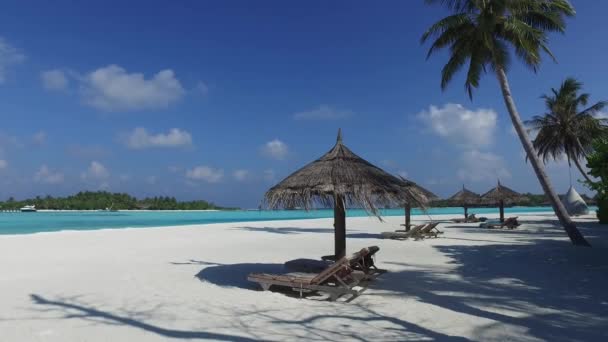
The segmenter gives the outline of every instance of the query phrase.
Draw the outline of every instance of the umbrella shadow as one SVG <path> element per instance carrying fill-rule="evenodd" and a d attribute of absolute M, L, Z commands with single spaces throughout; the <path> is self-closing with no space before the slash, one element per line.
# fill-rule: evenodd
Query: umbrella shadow
<path fill-rule="evenodd" d="M 287 272 L 283 264 L 267 263 L 238 263 L 236 264 L 217 264 L 203 268 L 203 269 L 194 276 L 203 282 L 207 282 L 222 287 L 233 287 L 251 290 L 256 290 L 260 288 L 257 284 L 247 280 L 247 276 L 251 273 L 258 273 L 281 274 Z"/>

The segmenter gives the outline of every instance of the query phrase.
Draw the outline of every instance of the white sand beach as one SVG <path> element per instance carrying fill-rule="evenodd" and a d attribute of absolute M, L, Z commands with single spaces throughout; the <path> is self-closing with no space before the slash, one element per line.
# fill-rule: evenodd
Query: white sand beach
<path fill-rule="evenodd" d="M 333 252 L 332 219 L 219 224 L 183 227 L 56 232 L 0 237 L 0 341 L 172 341 L 206 339 L 223 341 L 256 340 L 283 341 L 422 341 L 607 341 L 608 334 L 608 227 L 600 227 L 591 216 L 576 218 L 594 248 L 573 248 L 551 213 L 518 214 L 523 225 L 515 230 L 481 229 L 475 224 L 444 223 L 439 226 L 445 233 L 439 238 L 420 241 L 396 241 L 379 239 L 379 232 L 397 229 L 403 217 L 388 217 L 383 224 L 374 218 L 347 218 L 347 251 L 352 252 L 370 245 L 380 246 L 375 263 L 389 271 L 371 284 L 365 292 L 350 303 L 324 301 L 314 297 L 301 299 L 274 292 L 264 292 L 245 279 L 249 272 L 270 272 L 280 269 L 285 261 L 301 257 L 316 258 Z M 419 215 L 413 222 L 429 218 Z"/>

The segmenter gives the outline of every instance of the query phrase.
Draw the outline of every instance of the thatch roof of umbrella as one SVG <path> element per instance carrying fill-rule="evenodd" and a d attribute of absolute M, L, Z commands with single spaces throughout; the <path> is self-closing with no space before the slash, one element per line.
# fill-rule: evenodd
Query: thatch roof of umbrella
<path fill-rule="evenodd" d="M 491 203 L 495 204 L 502 201 L 506 204 L 515 202 L 521 200 L 523 196 L 519 193 L 507 187 L 502 185 L 498 179 L 497 186 L 487 192 L 481 196 L 482 201 L 486 203 Z"/>
<path fill-rule="evenodd" d="M 334 207 L 335 249 L 335 259 L 345 256 L 346 235 L 345 230 L 345 209 L 350 206 L 362 207 L 369 213 L 375 215 L 380 219 L 379 207 L 386 207 L 406 203 L 419 202 L 418 196 L 413 196 L 408 185 L 401 180 L 366 161 L 354 153 L 343 144 L 341 132 L 339 129 L 336 144 L 329 152 L 295 172 L 267 191 L 265 195 L 265 201 L 270 208 L 286 207 L 287 208 L 302 207 L 308 210 L 319 204 Z M 422 207 L 425 203 L 419 203 Z"/>
<path fill-rule="evenodd" d="M 405 204 L 412 204 L 416 205 L 421 203 L 425 205 L 429 203 L 440 199 L 436 194 L 412 181 L 408 180 L 401 176 L 398 177 L 406 184 L 405 187 L 406 192 L 413 198 L 412 203 L 408 202 Z"/>
<path fill-rule="evenodd" d="M 465 206 L 479 204 L 480 200 L 480 195 L 467 189 L 463 185 L 462 189 L 447 199 L 447 200 L 455 205 L 461 206 Z"/>
<path fill-rule="evenodd" d="M 412 187 L 415 183 L 411 182 L 407 183 L 377 167 L 355 154 L 343 144 L 342 136 L 339 130 L 336 144 L 332 149 L 318 159 L 299 169 L 266 192 L 265 197 L 266 204 L 271 208 L 287 207 L 285 208 L 301 207 L 307 210 L 314 208 L 318 204 L 326 207 L 335 205 L 336 197 L 344 198 L 345 207 L 352 206 L 360 207 L 380 218 L 378 208 L 400 205 L 409 201 L 421 206 L 425 203 L 423 193 Z"/>

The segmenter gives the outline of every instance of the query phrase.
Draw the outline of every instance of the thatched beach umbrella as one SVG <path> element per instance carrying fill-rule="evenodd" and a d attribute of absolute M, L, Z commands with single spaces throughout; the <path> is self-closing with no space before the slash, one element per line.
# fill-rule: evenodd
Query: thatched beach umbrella
<path fill-rule="evenodd" d="M 500 180 L 498 180 L 497 186 L 487 192 L 480 197 L 484 203 L 495 204 L 499 206 L 500 214 L 500 222 L 504 222 L 504 205 L 513 203 L 522 199 L 522 195 L 500 184 Z"/>
<path fill-rule="evenodd" d="M 288 207 L 302 207 L 307 210 L 314 208 L 316 204 L 334 207 L 335 249 L 335 258 L 342 258 L 345 254 L 346 235 L 345 230 L 345 208 L 349 206 L 356 206 L 364 208 L 367 212 L 380 218 L 379 207 L 398 205 L 415 200 L 404 189 L 408 187 L 403 181 L 366 161 L 355 154 L 344 145 L 342 140 L 341 131 L 338 131 L 337 142 L 331 150 L 318 159 L 298 170 L 267 191 L 264 198 L 269 208 Z"/>
<path fill-rule="evenodd" d="M 409 195 L 408 198 L 413 199 L 405 203 L 404 202 L 405 218 L 405 227 L 408 232 L 411 225 L 411 211 L 412 207 L 423 205 L 426 207 L 431 202 L 439 199 L 439 197 L 432 192 L 420 186 L 414 182 L 408 180 L 400 176 L 400 178 L 406 185 L 405 189 Z"/>
<path fill-rule="evenodd" d="M 453 205 L 458 206 L 462 206 L 464 209 L 464 213 L 465 219 L 468 218 L 468 208 L 472 206 L 479 205 L 481 200 L 480 199 L 480 195 L 471 191 L 467 189 L 463 185 L 462 189 L 447 199 Z"/>

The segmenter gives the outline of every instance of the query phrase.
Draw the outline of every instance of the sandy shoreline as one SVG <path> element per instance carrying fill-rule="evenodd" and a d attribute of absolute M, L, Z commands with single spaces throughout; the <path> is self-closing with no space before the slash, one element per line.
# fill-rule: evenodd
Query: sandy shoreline
<path fill-rule="evenodd" d="M 481 229 L 472 224 L 440 224 L 445 233 L 441 238 L 421 241 L 390 241 L 377 238 L 380 232 L 397 229 L 404 217 L 386 217 L 384 224 L 373 218 L 347 218 L 347 248 L 349 252 L 371 245 L 379 246 L 378 265 L 389 270 L 352 303 L 330 303 L 313 299 L 302 300 L 271 292 L 262 292 L 244 279 L 249 272 L 275 270 L 288 260 L 300 257 L 317 258 L 333 251 L 332 219 L 322 219 L 232 223 L 156 228 L 110 229 L 87 231 L 70 231 L 0 236 L 0 341 L 158 341 L 192 339 L 231 340 L 474 340 L 563 341 L 575 339 L 589 341 L 606 339 L 608 322 L 608 233 L 589 216 L 576 219 L 595 247 L 590 249 L 572 247 L 550 213 L 518 214 L 524 225 L 515 231 Z M 433 219 L 447 219 L 456 215 L 434 215 Z M 416 215 L 414 222 L 429 218 Z"/>

